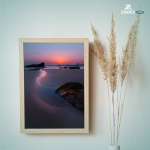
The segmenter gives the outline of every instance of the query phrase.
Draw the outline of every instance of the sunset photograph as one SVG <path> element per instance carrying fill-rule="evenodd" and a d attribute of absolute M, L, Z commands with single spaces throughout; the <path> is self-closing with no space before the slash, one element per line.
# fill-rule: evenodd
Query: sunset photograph
<path fill-rule="evenodd" d="M 25 129 L 48 129 L 80 128 L 84 128 L 84 43 L 24 43 L 24 80 L 25 110 Z"/>

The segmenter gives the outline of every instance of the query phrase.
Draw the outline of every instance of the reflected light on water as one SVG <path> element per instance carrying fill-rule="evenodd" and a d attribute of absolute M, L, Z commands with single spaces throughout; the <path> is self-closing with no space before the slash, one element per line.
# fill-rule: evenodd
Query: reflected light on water
<path fill-rule="evenodd" d="M 44 71 L 40 69 L 40 74 L 36 79 L 37 86 L 38 85 L 42 84 L 41 83 L 42 78 L 46 76 L 46 71 Z"/>

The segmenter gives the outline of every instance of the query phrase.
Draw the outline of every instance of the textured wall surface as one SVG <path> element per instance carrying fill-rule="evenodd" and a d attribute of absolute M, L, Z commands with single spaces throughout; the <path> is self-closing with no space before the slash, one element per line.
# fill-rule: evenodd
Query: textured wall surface
<path fill-rule="evenodd" d="M 89 38 L 91 48 L 95 48 L 93 45 L 93 38 L 90 26 L 90 21 L 98 33 L 100 39 L 105 50 L 108 51 L 109 46 L 106 36 L 110 36 L 110 31 L 111 13 L 114 13 L 116 37 L 117 41 L 117 48 L 118 56 L 121 52 L 122 46 L 126 44 L 128 32 L 134 21 L 137 15 L 121 15 L 121 10 L 125 9 L 125 4 L 131 4 L 133 10 L 138 10 L 140 5 L 145 13 L 141 16 L 140 28 L 138 34 L 137 53 L 135 62 L 131 69 L 122 120 L 119 141 L 119 145 L 121 145 L 121 150 L 145 150 L 149 149 L 150 129 L 150 118 L 149 120 L 150 110 L 149 108 L 150 104 L 149 92 L 150 88 L 150 71 L 149 67 L 150 61 L 149 57 L 150 53 L 149 37 L 150 33 L 150 19 L 149 0 L 137 1 L 133 0 L 129 1 L 117 1 L 117 2 L 109 0 L 104 1 L 100 0 L 18 0 L 1 0 L 0 7 L 0 89 L 0 149 L 17 150 L 21 150 L 25 149 L 30 150 L 49 150 L 47 149 L 56 150 L 107 150 L 110 143 L 109 120 L 107 93 L 107 87 L 102 75 L 100 68 L 94 55 L 90 51 L 90 134 L 84 134 L 20 134 L 20 116 L 19 83 L 19 38 Z"/>

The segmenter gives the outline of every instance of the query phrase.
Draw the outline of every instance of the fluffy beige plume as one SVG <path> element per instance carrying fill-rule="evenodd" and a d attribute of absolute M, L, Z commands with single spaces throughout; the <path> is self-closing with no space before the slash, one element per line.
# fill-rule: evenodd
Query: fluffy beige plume
<path fill-rule="evenodd" d="M 100 40 L 98 40 L 98 38 L 97 34 L 92 25 L 91 26 L 92 31 L 94 38 L 94 42 L 97 48 L 97 52 L 91 49 L 90 50 L 97 56 L 99 65 L 100 65 L 102 72 L 104 76 L 104 80 L 107 80 L 108 75 L 107 70 L 107 65 L 105 53 L 102 48 Z"/>
<path fill-rule="evenodd" d="M 122 47 L 122 54 L 121 58 L 119 62 L 119 67 L 120 65 L 119 70 L 120 71 L 119 74 L 120 74 L 121 86 L 123 85 L 123 82 L 125 78 L 127 73 L 129 70 L 129 42 L 132 35 L 132 28 L 131 28 L 129 33 L 128 36 L 127 42 L 125 47 L 126 48 Z"/>
<path fill-rule="evenodd" d="M 138 13 L 137 18 L 135 21 L 134 26 L 133 24 L 131 31 L 132 29 L 132 34 L 129 41 L 129 55 L 130 61 L 129 66 L 130 68 L 133 63 L 135 58 L 136 53 L 135 50 L 135 49 L 137 41 L 137 34 L 139 29 L 139 25 L 138 27 L 140 20 L 140 13 L 139 15 Z"/>
<path fill-rule="evenodd" d="M 118 60 L 118 66 L 119 66 L 118 70 L 120 75 L 121 75 L 121 65 L 122 67 L 121 61 L 121 57 L 119 55 Z M 119 80 L 118 81 L 119 83 Z"/>
<path fill-rule="evenodd" d="M 112 14 L 111 29 L 111 33 L 110 38 L 107 37 L 109 41 L 109 64 L 108 68 L 109 68 L 108 74 L 110 86 L 111 88 L 111 92 L 113 92 L 114 93 L 116 89 L 117 85 L 117 68 L 116 53 L 116 42 L 115 40 L 116 36 L 114 30 L 114 25 L 115 25 L 113 17 L 113 12 Z"/>
<path fill-rule="evenodd" d="M 125 78 L 128 71 L 129 61 L 128 63 L 129 59 L 128 48 L 126 48 L 122 47 L 122 57 L 120 58 L 122 58 L 119 65 L 120 65 L 119 69 L 120 67 L 120 78 L 121 82 L 120 80 L 121 83 L 121 87 L 123 84 L 123 82 Z"/>
<path fill-rule="evenodd" d="M 129 70 L 134 61 L 136 53 L 135 50 L 137 39 L 137 35 L 139 27 L 138 26 L 140 20 L 140 16 L 138 13 L 137 18 L 137 19 L 131 28 L 129 33 L 128 36 L 127 42 L 125 48 L 123 46 L 122 50 L 122 54 L 120 64 L 121 62 L 120 73 L 121 85 L 123 85 L 123 82 L 127 74 L 128 72 L 129 74 Z"/>
<path fill-rule="evenodd" d="M 116 40 L 116 35 L 114 31 L 115 22 L 114 21 L 113 15 L 112 13 L 111 28 L 111 33 L 110 38 L 107 37 L 109 41 L 109 65 L 107 65 L 106 60 L 105 52 L 103 51 L 101 43 L 98 39 L 98 37 L 95 30 L 91 27 L 93 34 L 94 38 L 94 42 L 97 48 L 97 50 L 95 51 L 91 49 L 90 50 L 95 54 L 98 59 L 102 72 L 104 75 L 104 80 L 106 80 L 107 81 L 108 95 L 109 107 L 110 123 L 111 143 L 111 145 L 116 145 L 117 147 L 118 143 L 118 142 L 120 127 L 122 115 L 124 104 L 126 93 L 127 86 L 130 68 L 134 61 L 136 53 L 135 49 L 137 41 L 137 34 L 139 29 L 140 15 L 139 13 L 137 16 L 137 18 L 134 23 L 128 35 L 128 37 L 126 45 L 122 47 L 122 53 L 121 58 L 120 56 L 117 64 L 116 55 L 116 43 L 115 38 Z M 115 143 L 115 118 L 114 103 L 115 105 L 114 96 L 114 92 L 116 91 L 117 85 L 117 79 L 118 71 L 120 76 L 119 76 L 121 84 L 120 98 L 118 101 L 118 89 L 117 92 L 117 106 L 118 110 L 117 129 L 117 137 L 116 144 Z M 121 100 L 122 88 L 122 86 L 126 77 L 127 76 L 126 86 L 124 95 L 123 100 Z M 113 113 L 111 114 L 110 107 L 109 88 L 110 87 L 112 94 L 112 108 Z M 112 125 L 111 122 L 111 116 L 112 114 L 113 120 Z M 118 88 L 119 86 L 119 79 L 118 81 Z M 108 85 L 108 80 L 109 80 L 109 84 Z M 113 139 L 113 143 L 112 141 Z"/>
<path fill-rule="evenodd" d="M 98 38 L 97 34 L 92 25 L 91 24 L 91 28 L 93 33 L 94 38 L 94 42 L 97 48 L 97 51 L 95 51 L 91 49 L 90 50 L 95 54 L 98 59 L 99 64 L 101 68 L 102 72 L 104 76 L 104 80 L 106 80 L 107 82 L 108 97 L 109 107 L 110 122 L 110 126 L 111 142 L 111 146 L 112 144 L 112 135 L 111 122 L 111 118 L 110 105 L 109 92 L 109 88 L 107 77 L 108 79 L 108 70 L 106 58 L 105 53 L 102 48 L 100 40 L 98 40 Z"/>
<path fill-rule="evenodd" d="M 123 80 L 124 82 L 125 77 L 127 74 L 128 73 L 126 84 L 126 85 L 123 101 L 121 107 L 121 109 L 119 113 L 119 121 L 117 125 L 118 129 L 117 127 L 117 139 L 116 146 L 118 143 L 119 133 L 121 121 L 122 115 L 124 104 L 126 92 L 127 87 L 128 79 L 130 68 L 134 61 L 136 54 L 135 50 L 137 39 L 137 34 L 139 29 L 139 25 L 138 27 L 140 20 L 140 13 L 139 15 L 138 13 L 137 18 L 134 23 L 131 29 L 130 30 L 128 37 L 127 43 L 125 49 L 123 47 L 122 54 L 122 58 L 120 62 L 119 63 L 120 68 L 119 66 L 120 71 L 119 69 L 121 80 L 121 87 L 123 84 Z M 140 9 L 141 11 L 141 6 Z"/>

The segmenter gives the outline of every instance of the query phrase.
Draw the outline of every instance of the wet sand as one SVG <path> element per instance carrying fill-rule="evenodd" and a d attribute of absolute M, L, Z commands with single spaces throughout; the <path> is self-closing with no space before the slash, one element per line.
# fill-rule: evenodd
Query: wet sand
<path fill-rule="evenodd" d="M 25 80 L 25 128 L 84 128 L 84 112 L 81 111 L 74 107 L 68 102 L 62 98 L 54 91 L 60 86 L 68 82 L 78 82 L 82 84 L 84 84 L 84 70 L 76 69 L 44 69 L 45 70 L 25 71 L 24 70 Z"/>

